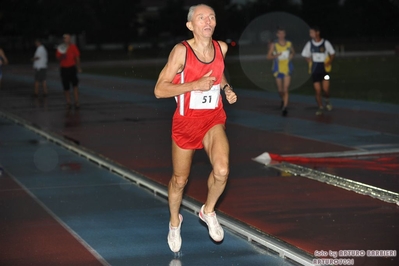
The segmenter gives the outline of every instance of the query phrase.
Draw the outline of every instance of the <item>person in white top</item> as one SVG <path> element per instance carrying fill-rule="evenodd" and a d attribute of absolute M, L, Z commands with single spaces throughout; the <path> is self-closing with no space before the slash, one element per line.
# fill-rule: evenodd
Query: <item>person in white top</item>
<path fill-rule="evenodd" d="M 311 74 L 316 95 L 316 100 L 319 107 L 315 115 L 322 115 L 324 110 L 322 99 L 322 89 L 325 96 L 326 105 L 326 109 L 331 112 L 332 106 L 329 100 L 330 75 L 331 67 L 332 62 L 335 56 L 335 51 L 329 41 L 321 38 L 320 33 L 320 29 L 315 26 L 310 28 L 310 36 L 313 40 L 308 41 L 305 46 L 302 52 L 302 56 L 306 58 L 306 59 L 309 64 L 309 71 Z"/>
<path fill-rule="evenodd" d="M 35 71 L 35 77 L 34 92 L 33 96 L 38 98 L 40 84 L 42 84 L 43 90 L 43 97 L 46 97 L 48 92 L 46 80 L 46 76 L 48 59 L 47 51 L 46 49 L 39 39 L 36 39 L 35 42 L 36 47 L 37 47 L 33 58 L 32 59 L 33 63 L 33 67 Z"/>

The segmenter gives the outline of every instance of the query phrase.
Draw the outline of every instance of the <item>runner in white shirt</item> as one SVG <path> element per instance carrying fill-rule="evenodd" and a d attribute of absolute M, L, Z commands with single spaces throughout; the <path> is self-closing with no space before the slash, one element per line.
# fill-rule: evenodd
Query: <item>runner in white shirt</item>
<path fill-rule="evenodd" d="M 312 27 L 310 30 L 310 36 L 313 40 L 308 41 L 305 46 L 302 52 L 302 56 L 306 58 L 306 59 L 309 64 L 309 71 L 312 75 L 313 83 L 316 94 L 316 100 L 319 107 L 315 115 L 322 115 L 324 109 L 322 100 L 321 91 L 323 90 L 325 97 L 326 105 L 326 109 L 331 112 L 332 106 L 329 100 L 330 73 L 331 69 L 331 64 L 335 56 L 335 51 L 329 41 L 324 39 L 320 37 L 320 31 L 318 27 Z"/>
<path fill-rule="evenodd" d="M 33 63 L 33 67 L 35 71 L 35 77 L 34 92 L 33 96 L 38 98 L 40 84 L 42 84 L 43 90 L 43 96 L 46 97 L 48 92 L 47 88 L 46 79 L 48 57 L 46 48 L 42 45 L 41 41 L 37 39 L 35 42 L 36 47 L 37 47 L 33 58 L 32 59 Z"/>

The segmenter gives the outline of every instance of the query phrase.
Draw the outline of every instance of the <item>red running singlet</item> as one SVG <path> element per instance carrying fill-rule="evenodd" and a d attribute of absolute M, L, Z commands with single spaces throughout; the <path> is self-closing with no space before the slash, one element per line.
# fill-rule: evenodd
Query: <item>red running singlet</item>
<path fill-rule="evenodd" d="M 180 148 L 187 149 L 203 149 L 202 141 L 206 133 L 214 126 L 218 124 L 225 125 L 226 117 L 223 107 L 222 97 L 220 93 L 220 88 L 224 70 L 224 60 L 222 51 L 218 42 L 213 39 L 214 53 L 214 57 L 212 61 L 208 62 L 202 62 L 195 54 L 192 48 L 186 40 L 181 43 L 186 47 L 186 57 L 185 64 L 182 71 L 176 75 L 172 82 L 176 84 L 195 81 L 201 78 L 212 69 L 212 76 L 216 78 L 214 85 L 209 91 L 193 91 L 185 93 L 176 97 L 177 107 L 173 117 L 172 128 L 172 138 Z"/>

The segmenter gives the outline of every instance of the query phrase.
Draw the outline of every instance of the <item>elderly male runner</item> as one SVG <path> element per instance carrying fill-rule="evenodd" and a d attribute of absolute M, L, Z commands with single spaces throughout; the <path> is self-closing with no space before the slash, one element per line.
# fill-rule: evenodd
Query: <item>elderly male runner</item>
<path fill-rule="evenodd" d="M 216 18 L 214 10 L 209 6 L 201 4 L 190 7 L 186 25 L 193 34 L 193 38 L 178 44 L 173 48 L 169 56 L 168 61 L 159 76 L 154 92 L 157 98 L 164 98 L 175 97 L 178 106 L 173 116 L 172 131 L 172 152 L 173 174 L 168 186 L 168 197 L 170 214 L 169 233 L 167 239 L 170 249 L 174 252 L 180 251 L 182 240 L 180 234 L 183 218 L 179 211 L 182 200 L 184 187 L 187 183 L 193 157 L 195 150 L 204 148 L 210 160 L 213 169 L 208 178 L 208 193 L 206 203 L 200 208 L 199 217 L 207 224 L 210 237 L 217 242 L 223 241 L 224 233 L 217 219 L 214 209 L 217 201 L 224 190 L 227 181 L 229 170 L 229 146 L 225 131 L 226 114 L 224 110 L 220 90 L 224 91 L 227 101 L 231 104 L 237 102 L 237 97 L 228 83 L 224 75 L 224 58 L 228 48 L 225 42 L 212 40 L 212 36 L 216 25 Z"/>

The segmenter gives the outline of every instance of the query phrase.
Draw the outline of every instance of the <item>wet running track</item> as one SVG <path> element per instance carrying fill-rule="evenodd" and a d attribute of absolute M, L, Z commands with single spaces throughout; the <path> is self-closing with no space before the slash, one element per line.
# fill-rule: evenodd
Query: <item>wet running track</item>
<path fill-rule="evenodd" d="M 334 110 L 320 117 L 314 115 L 316 110 L 313 97 L 292 96 L 288 117 L 281 118 L 277 94 L 236 89 L 240 100 L 233 106 L 224 105 L 228 114 L 227 131 L 231 147 L 231 172 L 228 185 L 217 207 L 222 223 L 228 232 L 222 244 L 215 244 L 209 238 L 206 228 L 195 215 L 206 196 L 206 179 L 211 168 L 203 150 L 196 152 L 182 212 L 184 219 L 182 230 L 183 248 L 180 254 L 171 253 L 166 242 L 168 215 L 165 187 L 171 175 L 170 142 L 170 124 L 175 105 L 173 99 L 156 100 L 153 94 L 154 82 L 84 74 L 80 75 L 81 110 L 66 110 L 56 66 L 51 66 L 48 75 L 50 93 L 47 98 L 31 98 L 33 73 L 27 66 L 11 66 L 5 70 L 0 98 L 0 166 L 5 169 L 0 179 L 0 245 L 0 265 L 273 265 L 312 264 L 313 255 L 330 259 L 333 255 L 322 252 L 353 250 L 370 252 L 362 257 L 347 253 L 337 258 L 347 259 L 355 265 L 397 265 L 399 261 L 396 253 L 399 248 L 399 206 L 395 203 L 399 190 L 399 106 L 333 99 Z M 288 166 L 299 166 L 317 176 L 331 176 L 357 182 L 361 188 L 354 191 L 309 178 L 307 174 L 294 175 Z M 279 160 L 269 167 L 252 160 L 264 152 L 279 155 Z M 388 190 L 391 202 L 359 193 L 366 187 L 371 187 L 375 195 Z M 346 153 L 356 155 L 343 157 Z"/>

